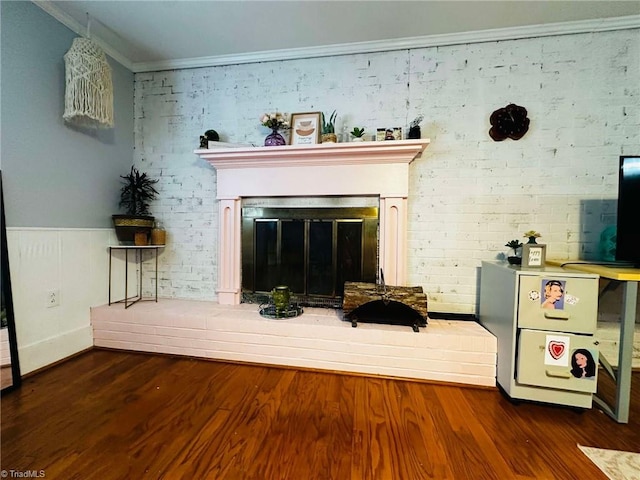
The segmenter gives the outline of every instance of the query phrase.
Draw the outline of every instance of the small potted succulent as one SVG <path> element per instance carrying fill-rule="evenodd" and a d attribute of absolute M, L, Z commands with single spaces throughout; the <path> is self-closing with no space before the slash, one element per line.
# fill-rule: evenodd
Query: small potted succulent
<path fill-rule="evenodd" d="M 148 244 L 150 233 L 154 226 L 155 218 L 149 213 L 149 202 L 155 198 L 158 193 L 154 187 L 158 180 L 149 178 L 146 173 L 140 173 L 133 165 L 129 174 L 121 175 L 122 183 L 119 206 L 124 209 L 125 214 L 111 215 L 118 239 L 123 246 L 128 244 L 143 245 Z"/>
<path fill-rule="evenodd" d="M 353 138 L 353 141 L 365 141 L 364 136 L 365 130 L 364 128 L 354 127 L 350 134 Z"/>
<path fill-rule="evenodd" d="M 330 116 L 328 121 L 326 121 L 324 113 L 322 113 L 322 138 L 321 136 L 322 143 L 337 143 L 337 137 L 335 133 L 335 121 L 338 116 L 335 109 Z"/>
<path fill-rule="evenodd" d="M 519 250 L 523 245 L 519 240 L 515 239 L 506 243 L 505 246 L 510 248 L 513 252 L 513 255 L 508 255 L 507 258 L 508 262 L 513 265 L 517 265 L 521 264 L 521 256 L 519 256 Z"/>

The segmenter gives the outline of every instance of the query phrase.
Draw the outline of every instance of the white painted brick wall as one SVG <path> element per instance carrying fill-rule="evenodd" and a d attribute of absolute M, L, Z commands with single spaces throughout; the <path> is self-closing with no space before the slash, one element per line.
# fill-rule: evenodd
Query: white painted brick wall
<path fill-rule="evenodd" d="M 192 153 L 205 129 L 217 129 L 223 141 L 261 145 L 268 131 L 259 125 L 259 116 L 266 111 L 306 112 L 339 110 L 337 128 L 363 126 L 372 134 L 380 126 L 405 126 L 418 114 L 425 114 L 421 135 L 433 141 L 423 156 L 411 165 L 409 212 L 409 284 L 422 285 L 429 294 L 431 311 L 475 312 L 479 264 L 506 251 L 504 243 L 530 229 L 541 231 L 550 258 L 595 257 L 600 230 L 615 221 L 618 155 L 640 153 L 640 30 L 631 30 L 417 49 L 391 52 L 136 74 L 135 102 L 136 164 L 159 179 L 160 200 L 151 207 L 168 229 L 170 245 L 160 259 L 160 296 L 208 300 L 215 299 L 217 257 L 217 210 L 214 169 Z M 526 106 L 531 120 L 530 132 L 520 141 L 493 142 L 488 135 L 490 112 L 510 103 Z"/>

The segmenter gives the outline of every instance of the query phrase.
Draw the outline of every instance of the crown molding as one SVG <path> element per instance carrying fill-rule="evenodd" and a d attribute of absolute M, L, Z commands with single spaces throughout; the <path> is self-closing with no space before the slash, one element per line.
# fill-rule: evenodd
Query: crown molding
<path fill-rule="evenodd" d="M 82 37 L 89 38 L 94 42 L 109 56 L 129 70 L 135 72 L 135 66 L 133 62 L 99 37 L 95 35 L 89 35 L 88 28 L 55 6 L 54 2 L 50 0 L 30 0 L 34 4 L 71 30 Z"/>
<path fill-rule="evenodd" d="M 387 40 L 349 43 L 324 46 L 285 49 L 225 55 L 147 62 L 133 62 L 106 42 L 94 35 L 92 39 L 110 56 L 132 72 L 136 73 L 242 64 L 299 59 L 400 50 L 510 40 L 539 37 L 620 30 L 640 28 L 640 14 L 620 17 L 504 28 L 447 34 L 431 35 Z M 32 0 L 33 3 L 79 35 L 87 36 L 87 28 L 62 11 L 50 0 Z"/>
<path fill-rule="evenodd" d="M 350 43 L 316 47 L 297 48 L 237 54 L 153 62 L 142 62 L 134 64 L 134 73 L 179 69 L 183 69 L 252 63 L 357 54 L 463 44 L 510 40 L 539 37 L 608 31 L 640 28 L 640 15 L 613 18 L 527 26 L 447 34 L 412 37 L 388 40 Z"/>

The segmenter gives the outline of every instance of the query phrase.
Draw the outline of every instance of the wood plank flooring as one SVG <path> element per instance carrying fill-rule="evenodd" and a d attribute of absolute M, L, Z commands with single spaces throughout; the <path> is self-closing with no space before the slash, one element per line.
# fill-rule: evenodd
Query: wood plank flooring
<path fill-rule="evenodd" d="M 640 375 L 633 373 L 631 423 L 620 426 L 597 409 L 585 411 L 528 403 L 512 404 L 497 390 L 227 363 L 95 349 L 24 380 L 22 387 L 1 397 L 1 469 L 44 472 L 47 479 L 283 479 L 296 480 L 319 479 L 410 479 L 607 479 L 579 450 L 577 445 L 640 452 Z"/>

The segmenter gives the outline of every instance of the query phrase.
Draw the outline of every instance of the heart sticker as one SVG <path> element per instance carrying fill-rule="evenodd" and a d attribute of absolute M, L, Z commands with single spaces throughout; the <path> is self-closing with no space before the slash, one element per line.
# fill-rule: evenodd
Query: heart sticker
<path fill-rule="evenodd" d="M 548 344 L 548 349 L 550 354 L 553 359 L 558 360 L 564 354 L 565 350 L 565 344 L 561 342 L 555 341 L 550 341 Z"/>

